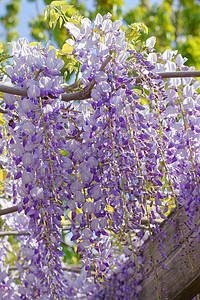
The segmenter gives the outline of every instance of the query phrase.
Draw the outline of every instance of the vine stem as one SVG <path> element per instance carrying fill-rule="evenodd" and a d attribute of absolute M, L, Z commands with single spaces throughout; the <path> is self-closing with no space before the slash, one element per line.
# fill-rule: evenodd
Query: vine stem
<path fill-rule="evenodd" d="M 42 110 L 42 101 L 40 96 L 39 100 L 42 118 L 43 125 L 45 134 L 46 144 L 47 148 L 49 151 L 50 152 L 49 140 L 48 136 L 45 122 L 44 117 Z M 52 180 L 53 188 L 55 196 L 55 201 L 58 201 L 57 193 L 54 179 L 53 177 Z M 49 159 L 50 168 L 52 176 L 54 174 L 53 170 L 52 161 L 50 153 L 48 153 Z"/>
<path fill-rule="evenodd" d="M 128 234 L 132 250 L 133 255 L 134 257 L 135 267 L 135 271 L 133 277 L 134 278 L 136 276 L 137 272 L 138 263 L 137 263 L 135 254 L 134 247 L 132 242 L 131 235 L 130 231 L 128 227 L 128 211 L 126 203 L 126 199 L 124 183 L 123 175 L 121 170 L 120 168 L 121 181 L 123 193 L 124 204 L 125 220 L 126 224 L 125 222 L 128 232 Z M 121 166 L 121 162 L 120 157 L 118 152 L 118 156 L 119 166 Z"/>

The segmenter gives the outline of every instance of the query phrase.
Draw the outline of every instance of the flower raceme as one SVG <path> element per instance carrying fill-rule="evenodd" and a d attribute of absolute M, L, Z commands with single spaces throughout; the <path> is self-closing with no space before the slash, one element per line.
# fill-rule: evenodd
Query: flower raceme
<path fill-rule="evenodd" d="M 155 219 L 160 218 L 165 219 L 168 208 L 180 204 L 184 206 L 191 220 L 198 209 L 200 191 L 199 190 L 199 116 L 200 99 L 197 91 L 199 84 L 193 78 L 183 79 L 169 79 L 167 83 L 155 72 L 164 71 L 189 70 L 184 64 L 186 60 L 174 51 L 167 50 L 162 54 L 155 54 L 154 49 L 155 37 L 146 40 L 149 53 L 138 53 L 130 48 L 120 27 L 121 21 L 111 22 L 111 14 L 103 16 L 98 14 L 93 24 L 85 17 L 79 26 L 68 22 L 65 26 L 73 38 L 66 41 L 73 47 L 73 55 L 81 65 L 79 80 L 85 88 L 94 80 L 95 84 L 89 99 L 67 104 L 61 101 L 63 77 L 59 73 L 65 63 L 57 57 L 55 49 L 49 50 L 49 43 L 44 49 L 40 49 L 39 45 L 31 46 L 26 39 L 19 39 L 13 46 L 13 66 L 6 66 L 7 76 L 2 81 L 27 89 L 27 97 L 17 97 L 4 93 L 3 98 L 8 113 L 4 118 L 6 122 L 6 130 L 1 130 L 1 147 L 6 149 L 7 161 L 3 164 L 8 172 L 3 198 L 19 206 L 18 222 L 31 234 L 21 240 L 16 265 L 19 271 L 20 286 L 15 285 L 15 297 L 27 299 L 97 299 L 97 290 L 101 288 L 100 299 L 109 299 L 113 297 L 111 285 L 117 280 L 116 288 L 120 289 L 118 300 L 124 292 L 137 298 L 140 287 L 142 260 L 140 254 L 140 250 L 148 236 L 156 232 L 158 236 L 163 233 L 155 226 Z M 79 278 L 62 271 L 62 234 L 61 217 L 64 212 L 69 224 L 73 242 L 77 244 L 77 252 L 81 252 L 81 262 L 84 268 Z M 141 219 L 144 215 L 148 217 L 151 224 L 148 235 L 141 225 Z M 6 216 L 6 224 L 16 231 L 16 215 L 11 223 Z M 110 59 L 102 70 L 101 66 L 109 55 Z M 4 277 L 9 276 L 4 270 Z"/>
<path fill-rule="evenodd" d="M 30 237 L 25 240 L 20 249 L 16 265 L 20 273 L 20 279 L 22 283 L 19 292 L 22 297 L 39 298 L 43 295 L 49 295 L 49 299 L 59 299 L 59 295 L 64 293 L 65 282 L 62 278 L 60 257 L 62 248 L 59 245 L 62 239 L 60 222 L 63 212 L 61 208 L 65 192 L 61 185 L 66 169 L 64 168 L 65 163 L 65 159 L 60 152 L 57 143 L 62 140 L 65 135 L 65 125 L 67 121 L 60 114 L 60 105 L 59 95 L 62 91 L 60 87 L 63 81 L 59 71 L 63 67 L 63 62 L 60 58 L 55 58 L 55 50 L 48 51 L 48 46 L 42 51 L 38 46 L 34 47 L 29 46 L 26 39 L 21 39 L 13 45 L 13 55 L 14 67 L 8 66 L 5 70 L 11 78 L 11 82 L 16 84 L 17 87 L 27 88 L 27 98 L 21 97 L 17 100 L 11 96 L 4 94 L 5 108 L 9 109 L 9 113 L 5 118 L 13 121 L 7 126 L 6 139 L 6 147 L 9 160 L 7 167 L 10 174 L 8 188 L 13 189 L 12 198 L 13 204 L 18 204 L 19 212 L 23 210 L 22 218 L 26 218 L 28 224 L 27 228 L 30 232 Z M 13 120 L 13 113 L 17 116 L 17 120 Z M 22 263 L 20 261 L 21 257 L 25 257 Z M 5 195 L 9 195 L 6 188 Z M 53 98 L 46 98 L 47 95 Z"/>

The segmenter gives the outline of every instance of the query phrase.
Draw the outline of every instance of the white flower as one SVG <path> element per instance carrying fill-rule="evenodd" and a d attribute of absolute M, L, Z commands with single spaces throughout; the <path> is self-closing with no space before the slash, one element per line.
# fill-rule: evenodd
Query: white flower
<path fill-rule="evenodd" d="M 151 52 L 154 50 L 154 46 L 156 42 L 156 37 L 154 36 L 151 37 L 146 40 L 146 45 L 147 49 Z"/>
<path fill-rule="evenodd" d="M 76 38 L 77 38 L 80 32 L 80 29 L 72 23 L 71 22 L 67 22 L 65 25 L 65 27 L 69 30 L 70 34 L 74 36 Z"/>

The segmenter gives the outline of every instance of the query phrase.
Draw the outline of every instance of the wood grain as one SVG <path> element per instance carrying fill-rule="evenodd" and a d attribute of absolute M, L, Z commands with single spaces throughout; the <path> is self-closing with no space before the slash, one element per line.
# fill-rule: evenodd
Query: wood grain
<path fill-rule="evenodd" d="M 185 225 L 189 219 L 182 208 L 179 211 L 179 217 L 177 212 L 170 215 L 171 224 L 165 222 L 160 226 L 166 237 L 161 239 L 166 248 L 162 250 L 167 256 L 167 258 L 163 257 L 159 250 L 159 244 L 158 239 L 155 238 L 152 244 L 153 246 L 153 254 L 156 267 L 158 286 L 159 299 L 180 300 L 190 300 L 200 292 L 200 244 L 198 244 L 198 239 L 200 224 L 200 220 L 199 215 L 196 215 L 194 222 L 198 227 L 198 231 L 194 232 Z M 155 285 L 154 272 L 150 263 L 151 257 L 151 245 L 148 239 L 146 243 L 146 248 L 143 253 L 143 255 L 146 259 L 144 264 L 145 278 L 141 281 L 142 290 L 139 296 L 139 300 L 150 300 L 157 299 Z M 168 269 L 164 269 L 159 263 L 160 260 Z M 175 236 L 180 235 L 179 240 L 176 240 Z"/>

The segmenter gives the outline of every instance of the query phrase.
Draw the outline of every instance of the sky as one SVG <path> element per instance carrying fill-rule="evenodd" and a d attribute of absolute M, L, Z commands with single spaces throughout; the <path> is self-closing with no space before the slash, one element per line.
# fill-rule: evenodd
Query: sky
<path fill-rule="evenodd" d="M 30 2 L 26 0 L 22 0 L 20 6 L 21 7 L 19 15 L 19 21 L 20 21 L 17 29 L 20 37 L 27 37 L 31 43 L 32 39 L 30 35 L 30 29 L 28 26 L 29 20 L 33 18 L 38 15 L 39 11 L 41 14 L 44 10 L 45 6 L 43 0 L 38 0 L 34 2 Z M 124 11 L 126 11 L 139 3 L 139 0 L 124 0 Z M 5 5 L 11 2 L 8 0 L 0 0 L 0 16 L 5 14 Z M 87 5 L 85 6 L 90 8 L 95 6 L 93 4 L 93 0 L 81 0 Z M 5 35 L 3 27 L 0 24 L 0 40 L 4 40 Z M 153 4 L 161 2 L 161 0 L 151 0 L 150 2 Z"/>

